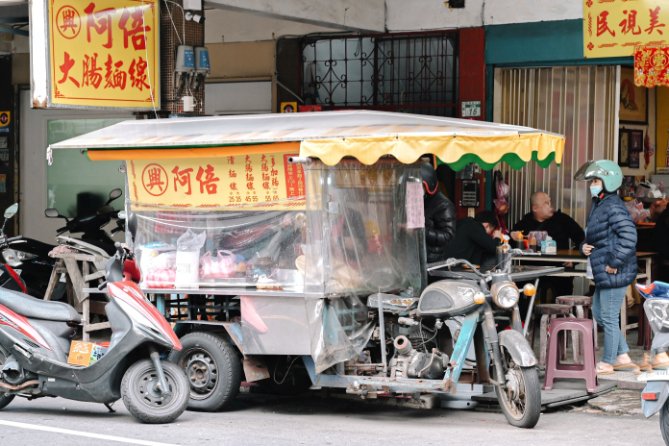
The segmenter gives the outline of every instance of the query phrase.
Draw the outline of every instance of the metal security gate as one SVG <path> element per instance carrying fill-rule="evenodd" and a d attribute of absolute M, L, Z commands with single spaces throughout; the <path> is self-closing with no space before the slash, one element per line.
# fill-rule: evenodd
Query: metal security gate
<path fill-rule="evenodd" d="M 376 109 L 455 117 L 458 81 L 457 33 L 446 33 L 342 37 L 325 37 L 307 38 L 302 43 L 301 49 L 303 66 L 302 93 L 305 103 L 318 104 L 325 109 L 350 108 Z"/>
<path fill-rule="evenodd" d="M 535 191 L 544 191 L 552 197 L 553 205 L 574 218 L 580 225 L 585 226 L 590 197 L 584 185 L 573 181 L 573 174 L 586 160 L 604 158 L 613 159 L 616 147 L 618 90 L 617 85 L 619 66 L 580 66 L 574 67 L 522 68 L 499 68 L 495 69 L 494 104 L 494 122 L 528 126 L 563 134 L 567 138 L 562 165 L 557 167 L 553 164 L 545 170 L 534 163 L 529 163 L 523 168 L 517 171 L 504 167 L 508 174 L 511 188 L 509 200 L 511 206 L 508 221 L 511 226 L 530 210 L 530 195 Z"/>

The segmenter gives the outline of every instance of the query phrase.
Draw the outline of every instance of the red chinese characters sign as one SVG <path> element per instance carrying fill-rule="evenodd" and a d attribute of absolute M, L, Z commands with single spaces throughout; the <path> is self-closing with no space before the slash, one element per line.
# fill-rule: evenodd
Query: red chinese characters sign
<path fill-rule="evenodd" d="M 634 81 L 635 85 L 644 87 L 669 86 L 669 44 L 668 46 L 638 47 L 634 54 Z"/>
<path fill-rule="evenodd" d="M 305 180 L 302 165 L 288 163 L 289 154 L 255 154 L 214 158 L 172 159 L 153 161 L 135 160 L 129 161 L 130 169 L 131 200 L 137 205 L 151 207 L 210 208 L 244 210 L 278 210 L 305 209 Z"/>
<path fill-rule="evenodd" d="M 48 0 L 50 90 L 49 95 L 49 105 L 133 108 L 138 109 L 160 107 L 159 76 L 159 17 L 157 0 Z"/>
<path fill-rule="evenodd" d="M 669 44 L 669 3 L 665 0 L 584 0 L 584 18 L 583 23 L 584 45 L 584 57 L 589 58 L 631 56 L 636 46 Z"/>

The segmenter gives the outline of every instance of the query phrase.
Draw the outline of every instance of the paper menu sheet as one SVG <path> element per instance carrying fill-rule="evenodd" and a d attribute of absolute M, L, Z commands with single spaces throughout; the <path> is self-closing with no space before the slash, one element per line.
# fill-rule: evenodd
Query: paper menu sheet
<path fill-rule="evenodd" d="M 423 197 L 423 187 L 421 182 L 408 182 L 406 186 L 406 203 L 405 203 L 407 218 L 407 229 L 411 229 L 424 228 L 425 226 L 424 208 Z"/>

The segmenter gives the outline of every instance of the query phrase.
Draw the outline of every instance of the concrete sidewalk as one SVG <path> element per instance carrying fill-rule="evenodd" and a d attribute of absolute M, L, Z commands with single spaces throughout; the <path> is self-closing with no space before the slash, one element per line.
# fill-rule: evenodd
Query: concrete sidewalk
<path fill-rule="evenodd" d="M 645 382 L 639 381 L 638 376 L 631 372 L 615 372 L 615 373 L 598 377 L 598 383 L 612 383 L 616 386 L 613 391 L 606 392 L 594 398 L 588 400 L 585 404 L 570 406 L 573 410 L 587 412 L 600 413 L 610 415 L 619 415 L 642 416 L 641 407 L 641 390 L 645 387 Z M 633 330 L 628 333 L 627 339 L 630 350 L 629 354 L 634 363 L 641 364 L 644 353 L 643 348 L 636 345 L 637 341 L 637 331 Z M 603 344 L 603 334 L 600 329 L 598 333 L 598 338 L 600 349 Z M 598 359 L 601 355 L 601 351 L 597 350 L 596 355 Z M 536 352 L 538 355 L 538 341 L 535 345 Z"/>

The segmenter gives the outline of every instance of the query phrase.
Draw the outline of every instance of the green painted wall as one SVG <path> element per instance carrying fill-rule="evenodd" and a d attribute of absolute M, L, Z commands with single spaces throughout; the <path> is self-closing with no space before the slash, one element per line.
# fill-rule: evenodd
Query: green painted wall
<path fill-rule="evenodd" d="M 555 21 L 500 25 L 494 25 L 485 27 L 486 40 L 485 45 L 485 59 L 487 65 L 544 66 L 590 64 L 606 65 L 615 64 L 632 64 L 632 57 L 600 59 L 583 59 L 583 39 L 582 20 L 573 20 Z"/>

